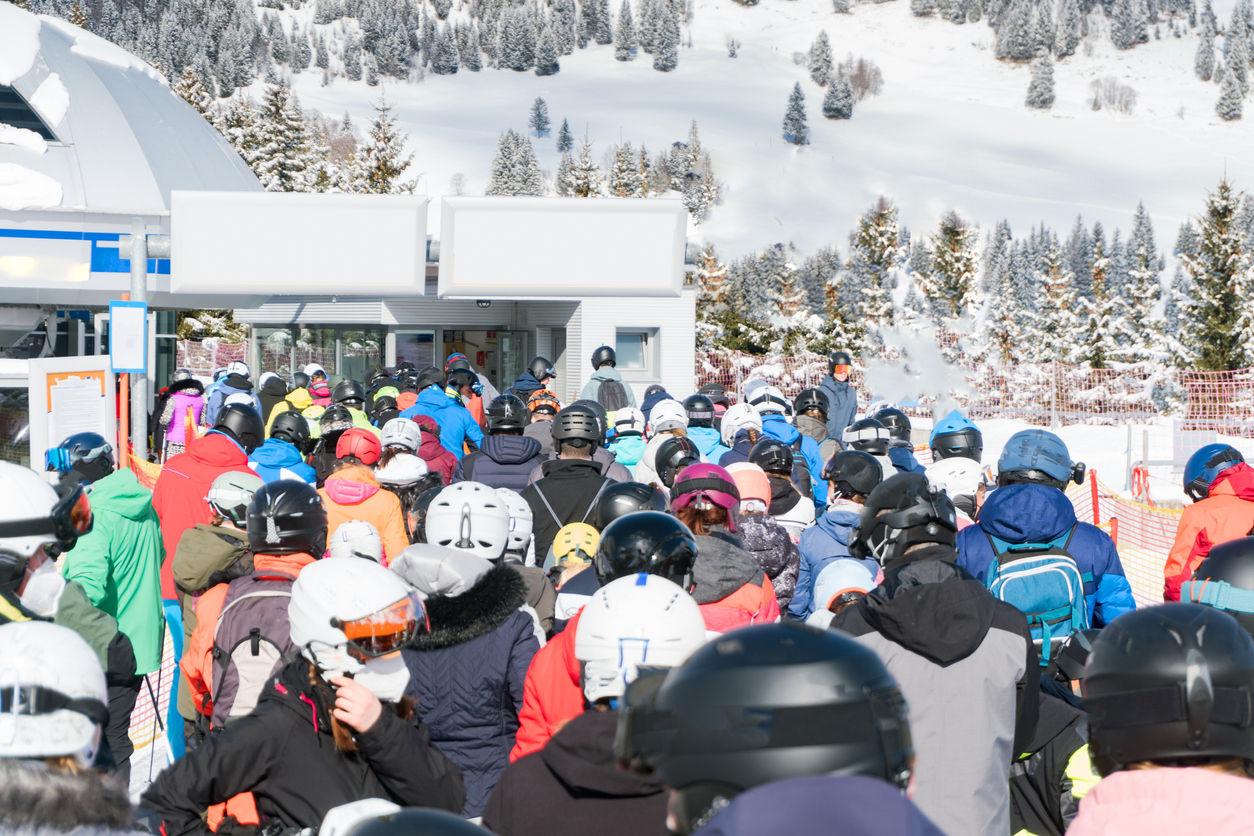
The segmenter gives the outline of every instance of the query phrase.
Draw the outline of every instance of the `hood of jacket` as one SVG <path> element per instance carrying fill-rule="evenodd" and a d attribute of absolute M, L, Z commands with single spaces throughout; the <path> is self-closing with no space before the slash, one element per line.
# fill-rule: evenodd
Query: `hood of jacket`
<path fill-rule="evenodd" d="M 420 391 L 415 406 L 420 410 L 428 414 L 454 408 L 456 406 L 453 400 L 442 389 L 433 386 Z"/>
<path fill-rule="evenodd" d="M 248 458 L 242 447 L 231 438 L 219 432 L 210 432 L 200 438 L 189 441 L 187 448 L 187 452 L 193 460 L 200 464 L 212 467 L 226 469 L 239 469 L 247 466 Z"/>
<path fill-rule="evenodd" d="M 602 381 L 610 380 L 615 381 L 622 382 L 621 374 L 613 367 L 607 366 L 595 370 L 590 379 Z"/>
<path fill-rule="evenodd" d="M 838 507 L 829 509 L 827 513 L 817 519 L 815 525 L 825 534 L 845 546 L 849 546 L 852 529 L 858 525 L 860 518 L 860 514 L 854 511 Z"/>
<path fill-rule="evenodd" d="M 1209 491 L 1210 495 L 1232 495 L 1246 501 L 1254 501 L 1254 470 L 1248 464 L 1241 462 L 1219 474 L 1212 483 Z"/>
<path fill-rule="evenodd" d="M 716 448 L 723 446 L 719 431 L 711 427 L 689 427 L 686 434 L 694 443 L 702 455 L 717 465 L 717 461 L 710 459 Z"/>
<path fill-rule="evenodd" d="M 527 585 L 521 574 L 510 565 L 493 566 L 467 589 L 455 595 L 441 593 L 427 597 L 425 601 L 426 610 L 430 623 L 430 632 L 417 636 L 411 646 L 416 650 L 430 650 L 458 645 L 492 632 L 526 603 Z"/>
<path fill-rule="evenodd" d="M 529 393 L 537 391 L 543 388 L 543 384 L 529 371 L 524 371 L 518 377 L 513 384 L 512 388 L 518 392 Z"/>
<path fill-rule="evenodd" d="M 1063 535 L 1076 525 L 1077 520 L 1072 503 L 1062 491 L 1044 485 L 1028 484 L 1016 484 L 996 489 L 989 494 L 980 513 L 979 522 L 981 529 L 992 536 L 1011 544 L 1034 543 L 1045 543 Z"/>
<path fill-rule="evenodd" d="M 267 378 L 262 384 L 260 388 L 260 393 L 282 399 L 288 394 L 288 388 L 281 378 L 276 376 Z"/>
<path fill-rule="evenodd" d="M 1201 768 L 1160 768 L 1116 772 L 1098 782 L 1081 801 L 1080 812 L 1067 831 L 1068 836 L 1112 836 L 1135 833 L 1139 836 L 1175 836 L 1182 833 L 1233 834 L 1248 832 L 1254 813 L 1254 796 L 1247 778 L 1223 774 Z"/>
<path fill-rule="evenodd" d="M 647 448 L 648 443 L 641 435 L 632 435 L 617 436 L 607 447 L 617 461 L 626 466 L 632 466 L 640 462 Z"/>
<path fill-rule="evenodd" d="M 618 712 L 589 710 L 573 718 L 556 733 L 540 751 L 539 756 L 548 768 L 568 787 L 580 795 L 586 794 L 615 797 L 637 797 L 658 794 L 665 790 L 663 784 L 655 778 L 632 771 L 623 771 L 618 768 L 613 745 L 618 723 Z"/>
<path fill-rule="evenodd" d="M 767 474 L 771 490 L 771 501 L 767 512 L 773 516 L 787 513 L 797 506 L 802 497 L 800 493 L 787 478 L 772 474 Z"/>
<path fill-rule="evenodd" d="M 762 432 L 791 446 L 800 439 L 801 433 L 782 416 L 775 414 L 769 414 L 763 417 Z"/>
<path fill-rule="evenodd" d="M 305 388 L 296 388 L 286 394 L 285 400 L 298 410 L 303 410 L 313 406 L 313 399 L 309 390 Z"/>
<path fill-rule="evenodd" d="M 935 545 L 909 555 L 910 561 L 885 570 L 882 583 L 857 603 L 861 615 L 872 628 L 894 642 L 938 665 L 947 666 L 970 656 L 983 641 L 993 621 L 996 601 L 980 582 L 952 562 L 955 558 L 953 548 Z M 839 614 L 833 624 L 839 628 Z"/>
<path fill-rule="evenodd" d="M 268 571 L 282 573 L 297 578 L 303 568 L 313 563 L 317 558 L 306 553 L 291 553 L 274 555 L 256 554 L 253 558 L 254 572 L 260 574 Z"/>
<path fill-rule="evenodd" d="M 485 437 L 479 447 L 484 453 L 496 463 L 504 465 L 512 465 L 521 464 L 539 456 L 541 449 L 540 441 L 522 436 L 495 435 Z"/>
<path fill-rule="evenodd" d="M 573 478 L 585 478 L 592 474 L 601 475 L 602 464 L 594 459 L 553 459 L 543 462 L 541 467 L 544 478 L 568 479 Z"/>
<path fill-rule="evenodd" d="M 241 375 L 236 374 L 232 374 L 224 378 L 221 385 L 225 389 L 230 389 L 242 392 L 252 392 L 253 386 L 249 379 Z M 227 392 L 226 397 L 233 393 Z"/>
<path fill-rule="evenodd" d="M 695 586 L 693 597 L 698 604 L 710 604 L 724 599 L 748 583 L 755 582 L 761 583 L 765 577 L 761 568 L 751 554 L 744 549 L 740 540 L 727 532 L 715 529 L 710 535 L 697 535 L 698 554 L 693 571 Z"/>
<path fill-rule="evenodd" d="M 260 447 L 256 448 L 250 457 L 251 461 L 268 468 L 275 468 L 290 467 L 304 463 L 304 459 L 294 445 L 286 441 L 276 438 L 269 438 Z"/>
<path fill-rule="evenodd" d="M 794 420 L 794 428 L 798 430 L 801 434 L 812 438 L 817 442 L 821 442 L 825 440 L 829 437 L 827 430 L 826 424 L 823 420 L 807 415 L 797 415 Z"/>
<path fill-rule="evenodd" d="M 258 701 L 259 705 L 268 702 L 274 702 L 295 713 L 311 726 L 316 733 L 332 735 L 330 708 L 332 697 L 324 688 L 310 684 L 308 677 L 309 663 L 303 656 L 297 656 L 282 667 L 276 677 L 270 680 L 263 689 Z"/>
<path fill-rule="evenodd" d="M 363 466 L 351 466 L 334 472 L 325 482 L 324 489 L 328 497 L 338 505 L 353 505 L 362 503 L 378 493 L 380 486 L 370 470 Z"/>
<path fill-rule="evenodd" d="M 658 403 L 664 400 L 675 400 L 670 394 L 664 391 L 659 391 L 648 395 L 641 403 L 640 410 L 647 420 L 651 410 Z"/>
<path fill-rule="evenodd" d="M 179 393 L 185 393 L 191 396 L 203 396 L 205 390 L 203 384 L 198 380 L 194 378 L 187 379 L 173 382 L 167 389 L 167 393 L 172 396 Z"/>
<path fill-rule="evenodd" d="M 443 453 L 449 452 L 441 444 L 439 435 L 440 429 L 437 421 L 429 415 L 415 414 L 412 418 L 419 426 L 422 434 L 419 449 L 420 457 L 429 460 L 436 458 L 442 458 Z"/>
<path fill-rule="evenodd" d="M 90 503 L 96 511 L 108 511 L 133 520 L 139 520 L 152 512 L 152 491 L 142 485 L 130 468 L 123 468 L 93 483 L 90 495 Z"/>
<path fill-rule="evenodd" d="M 211 579 L 240 561 L 249 546 L 246 532 L 231 528 L 198 524 L 182 533 L 172 565 L 173 578 L 176 584 L 187 592 L 198 593 L 212 586 Z M 251 571 L 251 559 L 247 565 Z"/>
<path fill-rule="evenodd" d="M 760 514 L 737 514 L 735 519 L 737 535 L 745 549 L 750 552 L 769 578 L 773 580 L 783 572 L 798 553 L 787 532 L 772 516 Z"/>

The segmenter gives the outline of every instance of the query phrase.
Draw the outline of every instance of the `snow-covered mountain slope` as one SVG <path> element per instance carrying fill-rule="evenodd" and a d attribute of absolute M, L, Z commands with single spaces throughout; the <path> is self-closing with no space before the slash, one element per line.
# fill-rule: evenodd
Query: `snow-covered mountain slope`
<path fill-rule="evenodd" d="M 985 22 L 956 26 L 937 17 L 915 18 L 905 0 L 855 5 L 851 14 L 834 14 L 829 0 L 766 0 L 750 8 L 729 0 L 696 0 L 676 71 L 656 73 L 647 54 L 625 64 L 614 60 L 613 47 L 592 45 L 561 59 L 561 73 L 546 77 L 493 69 L 405 82 L 385 78 L 379 88 L 338 78 L 324 88 L 321 70 L 311 69 L 293 79 L 302 104 L 335 116 L 348 111 L 363 126 L 382 91 L 408 135 L 421 190 L 433 196 L 449 192 L 451 177 L 463 174 L 467 194 L 483 193 L 497 137 L 507 128 L 525 132 L 530 105 L 538 95 L 546 99 L 555 130 L 533 141 L 545 170 L 557 169 L 556 129 L 566 117 L 575 135 L 591 137 L 598 157 L 619 141 L 643 142 L 653 152 L 684 137 L 693 118 L 725 189 L 722 205 L 712 208 L 701 233 L 729 257 L 776 242 L 793 242 L 803 253 L 833 242 L 846 251 L 846 236 L 859 216 L 883 193 L 900 207 L 902 221 L 916 232 L 933 232 L 943 212 L 954 209 L 986 228 L 1006 217 L 1017 235 L 1042 221 L 1062 233 L 1077 216 L 1127 230 L 1136 203 L 1143 199 L 1168 250 L 1177 224 L 1201 211 L 1205 194 L 1226 174 L 1239 187 L 1254 187 L 1254 111 L 1241 121 L 1223 122 L 1213 113 L 1219 87 L 1194 78 L 1195 28 L 1176 39 L 1165 22 L 1159 38 L 1126 51 L 1114 50 L 1098 7 L 1086 44 L 1056 66 L 1057 101 L 1047 112 L 1024 107 L 1029 68 L 993 59 L 994 33 Z M 849 54 L 873 60 L 883 72 L 883 92 L 858 104 L 850 121 L 828 121 L 821 116 L 822 93 L 793 55 L 807 50 L 820 29 L 827 29 L 837 59 Z M 812 144 L 798 148 L 782 141 L 781 124 L 789 93 L 797 81 L 806 93 Z M 1138 99 L 1131 115 L 1092 110 L 1092 81 L 1109 77 L 1135 89 Z M 741 42 L 738 58 L 727 56 L 728 35 Z M 1231 10 L 1220 3 L 1215 10 L 1222 26 Z"/>

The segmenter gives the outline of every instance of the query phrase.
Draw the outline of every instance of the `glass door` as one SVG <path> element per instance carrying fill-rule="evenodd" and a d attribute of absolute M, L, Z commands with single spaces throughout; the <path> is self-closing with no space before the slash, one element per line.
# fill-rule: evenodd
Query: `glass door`
<path fill-rule="evenodd" d="M 500 392 L 509 387 L 526 368 L 531 358 L 527 353 L 527 331 L 497 331 L 496 335 L 498 340 L 499 358 L 497 365 L 497 378 L 494 382 Z"/>
<path fill-rule="evenodd" d="M 396 355 L 395 359 L 397 364 L 407 361 L 413 363 L 416 368 L 420 369 L 430 366 L 437 366 L 435 351 L 435 330 L 397 330 L 395 334 L 396 348 Z"/>

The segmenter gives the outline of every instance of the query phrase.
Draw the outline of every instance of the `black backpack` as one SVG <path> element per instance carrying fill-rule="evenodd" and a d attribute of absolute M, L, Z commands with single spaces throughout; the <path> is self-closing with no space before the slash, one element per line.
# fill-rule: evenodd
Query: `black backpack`
<path fill-rule="evenodd" d="M 603 380 L 597 391 L 597 400 L 606 411 L 611 414 L 630 405 L 623 384 L 615 380 Z"/>

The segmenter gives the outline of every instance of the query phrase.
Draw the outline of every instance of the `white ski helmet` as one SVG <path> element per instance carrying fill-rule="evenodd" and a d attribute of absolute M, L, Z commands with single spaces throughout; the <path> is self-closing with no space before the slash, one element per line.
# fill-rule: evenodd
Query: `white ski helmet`
<path fill-rule="evenodd" d="M 590 704 L 600 699 L 621 697 L 630 683 L 636 678 L 640 667 L 676 667 L 707 641 L 705 623 L 696 601 L 677 584 L 659 576 L 641 573 L 616 579 L 598 590 L 583 609 L 576 633 L 575 654 L 581 665 L 583 690 Z"/>
<path fill-rule="evenodd" d="M 769 414 L 777 414 L 787 416 L 791 415 L 792 409 L 792 404 L 777 387 L 768 385 L 756 388 L 748 398 L 748 402 L 761 417 Z"/>
<path fill-rule="evenodd" d="M 753 407 L 743 401 L 732 405 L 724 413 L 721 424 L 721 438 L 724 444 L 729 448 L 734 445 L 736 434 L 745 429 L 754 429 L 760 432 L 762 428 L 761 417 Z"/>
<path fill-rule="evenodd" d="M 375 478 L 381 485 L 390 487 L 403 488 L 413 485 L 428 474 L 429 468 L 425 461 L 412 453 L 400 453 L 390 460 L 387 465 L 374 471 Z"/>
<path fill-rule="evenodd" d="M 381 431 L 381 446 L 385 449 L 390 446 L 400 447 L 411 453 L 416 453 L 420 447 L 422 434 L 419 425 L 414 421 L 408 418 L 397 417 L 391 419 L 384 424 Z"/>
<path fill-rule="evenodd" d="M 266 483 L 257 474 L 240 471 L 229 471 L 216 477 L 210 487 L 206 500 L 217 513 L 242 527 L 247 525 L 247 511 L 255 493 Z"/>
<path fill-rule="evenodd" d="M 625 407 L 615 413 L 613 419 L 613 427 L 617 435 L 632 434 L 644 435 L 645 427 L 645 419 L 643 413 L 635 407 Z"/>
<path fill-rule="evenodd" d="M 932 485 L 945 491 L 951 499 L 963 496 L 975 496 L 981 480 L 982 465 L 974 460 L 962 457 L 952 457 L 935 462 L 926 468 L 925 475 Z"/>
<path fill-rule="evenodd" d="M 468 481 L 445 487 L 429 505 L 425 523 L 427 543 L 469 551 L 486 559 L 495 561 L 501 558 L 509 545 L 510 525 L 510 513 L 505 503 L 493 488 L 478 482 Z"/>
<path fill-rule="evenodd" d="M 522 553 L 526 551 L 533 533 L 534 515 L 528 503 L 514 490 L 502 487 L 497 489 L 497 494 L 505 504 L 509 514 L 509 551 Z"/>
<path fill-rule="evenodd" d="M 320 364 L 314 363 L 309 363 L 304 366 L 302 370 L 304 374 L 312 378 L 316 374 L 326 375 L 325 369 Z"/>
<path fill-rule="evenodd" d="M 330 558 L 342 558 L 351 557 L 368 559 L 382 564 L 384 550 L 380 535 L 374 525 L 367 521 L 351 520 L 341 524 L 328 539 L 328 550 Z"/>
<path fill-rule="evenodd" d="M 684 428 L 688 426 L 688 418 L 687 413 L 680 402 L 673 399 L 665 399 L 655 404 L 649 414 L 647 432 L 651 436 L 666 430 Z"/>
<path fill-rule="evenodd" d="M 104 727 L 108 721 L 108 688 L 98 657 L 84 639 L 71 629 L 41 621 L 8 622 L 0 627 L 0 700 L 5 707 L 0 713 L 0 758 L 43 758 L 73 756 L 82 767 L 89 767 L 95 758 Z"/>
<path fill-rule="evenodd" d="M 417 594 L 399 575 L 374 562 L 326 559 L 304 566 L 293 585 L 288 610 L 291 641 L 327 678 L 363 670 L 368 659 L 396 653 L 418 634 L 428 629 L 425 610 Z"/>
<path fill-rule="evenodd" d="M 250 371 L 248 365 L 242 361 L 231 361 L 227 367 L 227 375 L 239 375 L 246 378 L 250 377 Z"/>
<path fill-rule="evenodd" d="M 91 521 L 90 506 L 85 493 L 80 488 L 62 500 L 45 477 L 28 468 L 8 462 L 0 462 L 0 508 L 0 589 L 12 591 L 20 584 L 28 561 L 42 546 L 70 539 L 76 534 L 69 527 L 76 526 L 83 534 L 90 530 Z M 47 524 L 32 526 L 40 530 L 31 533 L 31 522 L 47 520 Z M 19 532 L 10 537 L 8 530 Z"/>

